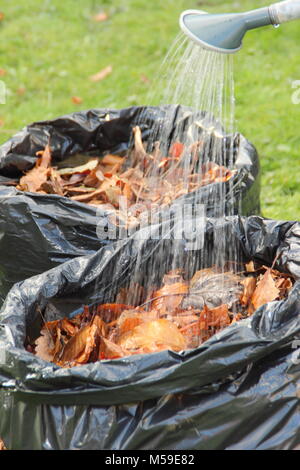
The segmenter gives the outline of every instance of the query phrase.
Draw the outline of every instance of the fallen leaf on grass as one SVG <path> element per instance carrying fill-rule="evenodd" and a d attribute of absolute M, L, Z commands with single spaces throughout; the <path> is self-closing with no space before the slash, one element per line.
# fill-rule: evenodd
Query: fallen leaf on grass
<path fill-rule="evenodd" d="M 5 69 L 1 68 L 0 69 L 0 76 L 2 77 L 6 75 L 7 73 L 7 71 Z"/>
<path fill-rule="evenodd" d="M 75 104 L 80 104 L 84 101 L 83 100 L 81 97 L 77 96 L 72 96 L 71 101 Z"/>
<path fill-rule="evenodd" d="M 16 90 L 16 94 L 20 96 L 23 96 L 26 92 L 26 88 L 24 87 L 20 87 Z"/>
<path fill-rule="evenodd" d="M 94 82 L 102 81 L 104 79 L 112 73 L 113 69 L 111 65 L 110 65 L 106 67 L 99 72 L 91 76 L 90 75 L 90 80 Z"/>
<path fill-rule="evenodd" d="M 107 13 L 103 11 L 93 16 L 92 19 L 96 22 L 103 22 L 107 20 L 108 20 L 109 17 Z"/>
<path fill-rule="evenodd" d="M 147 75 L 141 74 L 140 78 L 142 82 L 146 84 L 150 84 L 151 83 L 150 79 L 146 76 Z"/>
<path fill-rule="evenodd" d="M 0 12 L 0 21 L 1 21 L 5 18 L 5 14 L 2 12 Z"/>

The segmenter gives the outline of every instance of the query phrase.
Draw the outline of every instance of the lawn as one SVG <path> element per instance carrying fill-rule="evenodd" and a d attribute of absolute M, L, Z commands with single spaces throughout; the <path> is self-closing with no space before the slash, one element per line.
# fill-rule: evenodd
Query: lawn
<path fill-rule="evenodd" d="M 240 11 L 265 6 L 267 2 L 259 0 L 228 1 L 156 0 L 17 0 L 2 0 L 0 9 L 5 15 L 0 25 L 1 41 L 0 79 L 5 82 L 8 91 L 6 104 L 0 104 L 0 144 L 6 140 L 25 125 L 38 120 L 50 119 L 76 110 L 100 107 L 125 107 L 131 105 L 147 104 L 147 97 L 157 70 L 178 31 L 178 18 L 181 11 L 188 8 L 197 8 L 212 12 Z M 237 127 L 257 148 L 261 159 L 262 173 L 262 210 L 264 216 L 279 219 L 300 220 L 300 160 L 299 156 L 300 136 L 298 132 L 300 113 L 300 104 L 293 104 L 293 82 L 300 79 L 299 43 L 300 37 L 300 21 L 284 25 L 277 29 L 270 27 L 247 33 L 243 49 L 235 57 L 235 78 Z M 103 80 L 94 83 L 88 78 L 110 64 L 113 72 Z M 91 18 L 102 10 L 108 14 L 108 20 L 98 23 Z M 81 102 L 76 104 L 71 97 L 79 97 Z"/>

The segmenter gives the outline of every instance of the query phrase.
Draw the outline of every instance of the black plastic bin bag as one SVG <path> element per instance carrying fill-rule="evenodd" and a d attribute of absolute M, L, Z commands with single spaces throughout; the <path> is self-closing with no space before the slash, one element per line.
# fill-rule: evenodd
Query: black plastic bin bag
<path fill-rule="evenodd" d="M 75 257 L 92 253 L 108 243 L 108 240 L 99 238 L 97 234 L 97 225 L 110 226 L 107 213 L 92 206 L 57 195 L 45 195 L 19 191 L 5 184 L 12 179 L 19 179 L 23 172 L 31 168 L 36 159 L 36 152 L 42 150 L 50 142 L 54 164 L 81 153 L 96 155 L 111 153 L 125 155 L 132 142 L 132 130 L 134 126 L 140 125 L 145 143 L 150 138 L 151 132 L 167 119 L 172 123 L 168 125 L 171 134 L 165 137 L 169 141 L 183 128 L 204 114 L 196 115 L 189 109 L 181 106 L 171 106 L 157 107 L 135 107 L 118 110 L 106 109 L 96 109 L 74 113 L 49 121 L 38 122 L 28 126 L 0 147 L 0 299 L 4 300 L 6 294 L 13 284 L 51 268 Z M 259 196 L 260 186 L 258 155 L 254 147 L 242 135 L 237 134 L 234 139 L 234 166 L 237 172 L 231 183 L 214 183 L 186 196 L 187 199 L 196 198 L 207 205 L 206 210 L 208 216 L 215 216 L 215 206 L 210 202 L 220 193 L 225 200 L 225 211 L 228 216 L 239 212 L 243 215 L 260 214 Z"/>
<path fill-rule="evenodd" d="M 157 264 L 157 278 L 167 272 L 168 266 L 157 258 L 161 244 L 169 259 L 181 266 L 186 259 L 186 242 L 182 240 L 157 240 L 137 239 L 137 234 L 130 239 L 106 246 L 94 254 L 74 259 L 46 272 L 15 285 L 9 293 L 0 313 L 0 435 L 9 449 L 262 449 L 299 449 L 300 443 L 299 425 L 300 409 L 300 224 L 296 222 L 284 222 L 269 220 L 256 216 L 246 218 L 236 216 L 217 221 L 211 218 L 194 233 L 195 239 L 203 237 L 202 247 L 192 250 L 192 260 L 203 254 L 208 265 L 214 262 L 214 244 L 218 238 L 215 234 L 219 228 L 231 243 L 235 243 L 242 261 L 254 260 L 270 266 L 276 258 L 276 268 L 292 275 L 296 281 L 286 300 L 271 302 L 262 306 L 249 318 L 232 324 L 195 349 L 178 353 L 170 351 L 126 357 L 121 359 L 107 360 L 66 369 L 40 359 L 23 348 L 26 337 L 38 337 L 42 322 L 40 311 L 48 321 L 76 313 L 83 305 L 113 301 L 114 293 L 132 274 L 137 263 L 146 277 L 148 263 Z"/>

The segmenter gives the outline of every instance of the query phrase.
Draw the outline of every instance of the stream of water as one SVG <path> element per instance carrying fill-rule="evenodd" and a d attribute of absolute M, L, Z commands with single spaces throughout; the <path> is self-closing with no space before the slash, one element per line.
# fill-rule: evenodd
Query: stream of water
<path fill-rule="evenodd" d="M 203 166 L 210 164 L 216 164 L 220 166 L 218 177 L 223 178 L 227 169 L 234 170 L 235 148 L 234 142 L 235 124 L 234 110 L 235 106 L 233 68 L 233 56 L 206 50 L 197 45 L 181 33 L 176 38 L 158 71 L 147 100 L 147 105 L 159 106 L 161 111 L 157 120 L 147 121 L 147 114 L 142 113 L 138 123 L 141 128 L 149 126 L 151 131 L 146 143 L 148 153 L 158 148 L 161 159 L 165 158 L 174 144 L 182 144 L 183 151 L 179 162 L 175 159 L 169 162 L 168 172 L 161 177 L 156 166 L 147 176 L 154 193 L 160 185 L 178 185 L 178 167 L 180 167 L 180 175 L 181 189 L 185 195 L 189 191 L 191 179 L 199 185 L 204 176 Z M 172 270 L 184 270 L 188 279 L 197 271 L 215 265 L 223 272 L 228 271 L 228 261 L 232 271 L 238 264 L 239 259 L 237 246 L 223 226 L 224 217 L 233 214 L 234 208 L 227 199 L 232 190 L 232 177 L 225 184 L 212 183 L 201 198 L 197 198 L 198 191 L 181 201 L 180 211 L 172 215 L 174 221 L 182 227 L 184 233 L 175 240 L 168 240 L 168 229 L 161 233 L 152 234 L 152 240 L 144 244 L 144 248 L 137 248 L 137 258 L 134 270 L 130 275 L 129 293 L 131 298 L 125 299 L 130 304 L 139 304 L 140 291 L 137 285 L 142 283 L 147 292 L 160 287 L 164 274 Z M 201 234 L 201 226 L 205 230 L 206 216 L 212 216 L 219 221 L 211 226 L 211 234 L 203 248 Z M 185 243 L 186 233 L 195 229 L 198 234 L 195 246 Z M 225 273 L 223 282 L 219 280 L 219 291 L 226 291 Z M 215 290 L 211 296 L 217 295 Z M 167 220 L 163 217 L 162 224 Z"/>

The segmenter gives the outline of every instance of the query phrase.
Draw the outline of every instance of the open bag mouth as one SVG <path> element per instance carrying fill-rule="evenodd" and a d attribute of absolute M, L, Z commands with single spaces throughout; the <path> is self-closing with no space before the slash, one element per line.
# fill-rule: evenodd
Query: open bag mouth
<path fill-rule="evenodd" d="M 185 390 L 227 377 L 232 373 L 258 358 L 277 350 L 282 344 L 289 344 L 299 330 L 299 264 L 295 254 L 299 241 L 299 224 L 295 222 L 278 222 L 253 216 L 248 218 L 228 217 L 224 221 L 209 219 L 204 227 L 199 225 L 196 237 L 204 236 L 203 244 L 188 258 L 185 240 L 140 240 L 136 235 L 126 241 L 116 243 L 102 249 L 93 255 L 77 258 L 43 274 L 29 279 L 15 286 L 9 294 L 1 312 L 1 351 L 6 360 L 1 373 L 2 386 L 9 383 L 18 389 L 18 393 L 41 393 L 42 399 L 58 402 L 68 395 L 71 402 L 74 391 L 81 389 L 81 401 L 88 396 L 96 403 L 120 402 L 122 398 L 116 393 L 130 384 L 129 397 L 138 399 L 136 391 L 147 388 L 147 383 L 154 385 L 146 393 L 146 397 L 155 397 L 163 383 L 166 394 L 171 388 L 174 377 L 179 380 L 178 389 Z M 262 305 L 250 318 L 237 322 L 214 335 L 198 347 L 184 351 L 165 350 L 154 354 L 137 354 L 127 357 L 85 364 L 79 367 L 62 368 L 46 361 L 23 349 L 28 338 L 35 339 L 39 336 L 42 323 L 41 311 L 45 321 L 51 321 L 73 316 L 81 312 L 83 305 L 98 305 L 110 302 L 115 299 L 120 287 L 127 285 L 137 263 L 141 263 L 141 272 L 146 280 L 149 263 L 154 267 L 158 284 L 170 267 L 184 268 L 194 274 L 199 266 L 211 266 L 215 264 L 215 253 L 216 233 L 219 229 L 225 232 L 226 238 L 236 244 L 243 261 L 253 260 L 261 265 L 271 266 L 276 258 L 276 269 L 292 276 L 296 281 L 287 298 Z M 165 250 L 176 255 L 167 257 L 170 266 L 164 265 L 156 254 L 158 244 Z M 192 367 L 197 367 L 197 373 L 191 373 Z M 64 381 L 72 378 L 72 386 Z M 208 372 L 206 364 L 208 359 L 210 364 Z M 109 390 L 115 392 L 109 396 Z M 55 395 L 50 391 L 56 389 Z"/>

